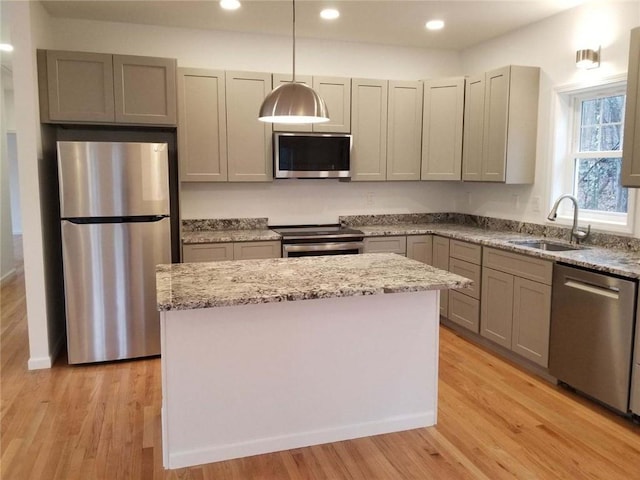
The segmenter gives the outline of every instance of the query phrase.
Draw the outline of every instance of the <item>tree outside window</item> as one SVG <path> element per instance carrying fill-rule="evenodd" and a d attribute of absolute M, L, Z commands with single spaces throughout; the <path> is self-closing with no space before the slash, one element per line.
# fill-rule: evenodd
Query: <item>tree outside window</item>
<path fill-rule="evenodd" d="M 614 212 L 626 214 L 628 210 L 629 194 L 628 189 L 620 185 L 622 158 L 623 128 L 625 99 L 624 93 L 618 95 L 576 98 L 577 106 L 576 112 L 579 118 L 574 150 L 574 175 L 573 190 L 581 209 L 596 212 Z"/>

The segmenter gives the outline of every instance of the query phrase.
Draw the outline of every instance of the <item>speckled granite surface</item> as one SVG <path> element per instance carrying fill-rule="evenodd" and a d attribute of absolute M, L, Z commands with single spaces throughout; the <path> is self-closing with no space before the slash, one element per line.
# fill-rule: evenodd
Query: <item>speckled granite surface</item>
<path fill-rule="evenodd" d="M 531 256 L 578 266 L 631 278 L 640 278 L 640 253 L 629 250 L 620 250 L 584 245 L 579 250 L 558 252 L 546 251 L 511 243 L 526 240 L 546 239 L 556 243 L 568 244 L 568 242 L 546 237 L 524 233 L 491 230 L 470 226 L 454 224 L 435 224 L 379 225 L 357 227 L 368 236 L 427 234 L 435 234 L 451 238 L 480 244 L 486 246 L 526 254 Z"/>
<path fill-rule="evenodd" d="M 220 230 L 183 232 L 182 237 L 183 244 L 221 243 L 226 242 L 264 241 L 279 241 L 282 237 L 277 233 L 266 228 L 264 229 L 251 229 L 229 230 Z"/>
<path fill-rule="evenodd" d="M 223 230 L 259 230 L 268 229 L 268 220 L 266 217 L 262 218 L 239 218 L 217 219 L 188 219 L 182 220 L 182 232 L 202 231 Z"/>
<path fill-rule="evenodd" d="M 281 236 L 268 228 L 268 218 L 230 218 L 228 219 L 194 219 L 182 221 L 182 244 L 189 244 L 216 243 L 231 242 L 262 241 L 279 241 Z"/>
<path fill-rule="evenodd" d="M 364 254 L 358 255 L 330 256 L 183 264 L 161 265 L 157 267 L 157 295 L 158 309 L 164 311 L 316 299 L 432 290 L 463 287 L 471 284 L 470 280 L 394 254 Z"/>

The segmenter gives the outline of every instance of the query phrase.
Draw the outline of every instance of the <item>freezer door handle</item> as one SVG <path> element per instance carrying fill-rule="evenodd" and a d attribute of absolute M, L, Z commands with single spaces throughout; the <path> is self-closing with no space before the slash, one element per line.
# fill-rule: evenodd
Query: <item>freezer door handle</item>
<path fill-rule="evenodd" d="M 88 224 L 99 224 L 122 223 L 151 223 L 160 221 L 168 217 L 165 215 L 149 215 L 145 216 L 128 216 L 106 217 L 75 218 L 63 219 L 71 223 L 83 225 Z"/>

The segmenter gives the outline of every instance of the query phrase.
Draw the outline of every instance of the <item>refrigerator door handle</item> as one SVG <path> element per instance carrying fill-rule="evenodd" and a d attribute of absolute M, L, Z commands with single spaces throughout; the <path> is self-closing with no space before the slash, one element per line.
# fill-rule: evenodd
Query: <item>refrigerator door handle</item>
<path fill-rule="evenodd" d="M 160 221 L 169 216 L 165 215 L 147 215 L 145 216 L 128 216 L 106 217 L 95 217 L 69 218 L 63 219 L 71 223 L 83 225 L 86 224 L 98 224 L 121 223 L 147 223 Z"/>

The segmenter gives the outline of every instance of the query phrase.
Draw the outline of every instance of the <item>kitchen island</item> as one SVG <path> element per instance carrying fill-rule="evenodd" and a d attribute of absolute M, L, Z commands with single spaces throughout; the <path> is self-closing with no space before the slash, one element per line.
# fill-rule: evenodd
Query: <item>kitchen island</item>
<path fill-rule="evenodd" d="M 168 469 L 432 425 L 436 423 L 437 399 L 439 289 L 461 288 L 470 284 L 470 280 L 394 254 L 354 255 L 163 265 L 157 268 L 158 307 L 161 312 L 163 461 Z"/>

